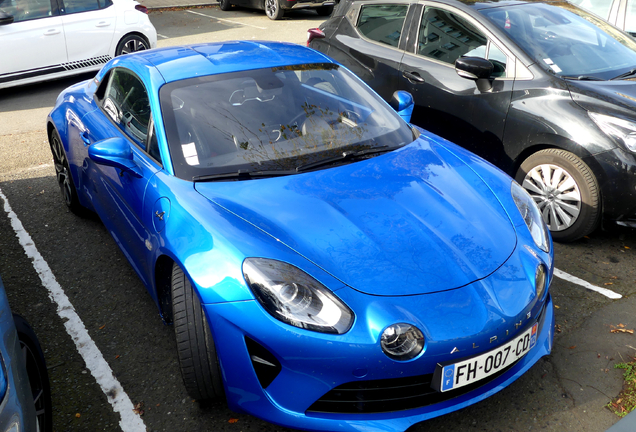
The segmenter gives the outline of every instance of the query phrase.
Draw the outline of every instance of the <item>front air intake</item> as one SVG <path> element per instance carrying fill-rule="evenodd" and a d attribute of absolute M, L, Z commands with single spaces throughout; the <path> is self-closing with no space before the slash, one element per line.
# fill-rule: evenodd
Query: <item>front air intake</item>
<path fill-rule="evenodd" d="M 260 384 L 265 390 L 278 375 L 282 368 L 280 363 L 273 354 L 261 345 L 248 337 L 245 337 L 245 341 L 252 364 Z"/>

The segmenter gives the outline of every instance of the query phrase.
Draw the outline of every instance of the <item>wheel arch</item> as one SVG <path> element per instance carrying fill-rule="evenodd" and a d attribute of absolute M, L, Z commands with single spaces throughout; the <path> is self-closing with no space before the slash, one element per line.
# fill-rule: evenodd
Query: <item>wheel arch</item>
<path fill-rule="evenodd" d="M 171 285 L 172 269 L 175 262 L 169 255 L 160 255 L 155 262 L 155 269 L 154 273 L 155 277 L 155 290 L 158 306 L 160 310 L 160 315 L 166 324 L 173 324 L 173 315 L 171 295 Z"/>

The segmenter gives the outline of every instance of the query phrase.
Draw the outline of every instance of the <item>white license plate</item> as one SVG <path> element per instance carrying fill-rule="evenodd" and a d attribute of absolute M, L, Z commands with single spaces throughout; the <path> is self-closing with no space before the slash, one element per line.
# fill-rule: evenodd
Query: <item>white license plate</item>
<path fill-rule="evenodd" d="M 535 323 L 532 327 L 505 345 L 476 357 L 442 367 L 440 391 L 444 392 L 472 384 L 504 369 L 522 357 L 535 346 L 537 338 L 537 332 L 538 324 Z"/>

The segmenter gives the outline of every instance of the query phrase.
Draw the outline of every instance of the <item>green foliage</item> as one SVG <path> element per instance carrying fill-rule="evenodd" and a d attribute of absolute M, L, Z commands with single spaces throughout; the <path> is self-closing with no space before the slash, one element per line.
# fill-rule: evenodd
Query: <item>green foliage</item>
<path fill-rule="evenodd" d="M 624 382 L 623 389 L 619 395 L 607 404 L 607 407 L 613 412 L 620 417 L 624 417 L 635 409 L 636 409 L 636 358 L 632 358 L 631 362 L 618 363 L 614 367 L 617 369 L 622 369 L 626 370 L 623 374 Z"/>

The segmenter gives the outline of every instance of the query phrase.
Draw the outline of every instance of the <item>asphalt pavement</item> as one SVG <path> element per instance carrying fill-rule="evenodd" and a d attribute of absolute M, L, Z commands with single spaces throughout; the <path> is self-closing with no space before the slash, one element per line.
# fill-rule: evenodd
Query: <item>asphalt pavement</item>
<path fill-rule="evenodd" d="M 11 172 L 4 173 L 2 187 L 53 268 L 62 284 L 81 308 L 88 311 L 85 321 L 111 363 L 114 371 L 135 402 L 143 399 L 147 402 L 145 418 L 150 430 L 230 430 L 227 418 L 237 417 L 240 421 L 233 430 L 275 430 L 275 426 L 269 426 L 247 416 L 237 416 L 217 407 L 199 406 L 190 402 L 182 392 L 179 374 L 166 374 L 165 370 L 176 370 L 171 328 L 160 326 L 152 303 L 129 268 L 119 262 L 122 258 L 108 233 L 97 219 L 79 220 L 68 213 L 58 214 L 59 198 L 55 183 L 50 181 L 52 168 L 38 165 L 38 151 L 49 152 L 41 126 L 33 129 L 22 123 L 37 113 L 46 114 L 59 89 L 52 90 L 49 97 L 23 89 L 3 93 L 4 105 L 0 100 L 0 115 L 4 116 L 0 126 L 0 152 L 6 165 L 28 167 L 34 179 L 23 181 Z M 636 329 L 636 277 L 634 231 L 624 231 L 627 238 L 602 234 L 580 242 L 575 246 L 555 245 L 557 267 L 601 287 L 611 284 L 609 275 L 619 276 L 614 288 L 622 282 L 625 296 L 619 300 L 610 300 L 557 278 L 553 283 L 557 322 L 564 332 L 556 334 L 554 352 L 496 398 L 502 405 L 495 405 L 495 398 L 465 410 L 415 426 L 411 430 L 532 430 L 544 428 L 554 431 L 604 430 L 615 432 L 636 432 L 636 411 L 615 424 L 616 418 L 602 405 L 621 391 L 622 379 L 613 365 L 636 355 L 636 336 L 626 333 L 610 333 L 611 327 L 621 324 L 627 329 Z M 83 362 L 69 341 L 60 349 L 51 343 L 54 334 L 66 333 L 55 314 L 41 301 L 25 302 L 24 311 L 39 318 L 42 338 L 54 354 L 49 359 L 58 400 L 68 401 L 67 406 L 59 406 L 68 425 L 57 425 L 56 430 L 116 430 L 117 418 L 84 369 Z M 7 285 L 20 278 L 29 265 L 28 258 L 19 249 L 7 221 L 0 217 L 0 244 L 7 263 L 0 262 Z M 219 3 L 203 0 L 137 0 L 153 11 L 214 5 Z M 122 315 L 135 315 L 136 329 L 109 320 L 105 310 L 114 315 L 123 309 Z M 64 386 L 82 390 L 82 399 L 98 400 L 84 412 L 75 411 L 77 394 L 66 390 Z M 138 353 L 122 344 L 127 340 L 132 347 L 148 340 L 155 341 L 149 353 Z M 77 269 L 88 268 L 91 261 L 98 261 L 104 274 L 88 274 Z M 111 269 L 123 269 L 126 274 L 115 286 L 108 274 Z M 75 244 L 73 257 L 59 253 L 62 243 Z M 509 419 L 508 428 L 488 423 L 498 416 Z M 28 274 L 33 286 L 40 285 L 35 274 Z M 155 386 L 157 394 L 171 396 L 153 400 Z M 40 177 L 38 167 L 48 172 L 48 177 Z M 278 25 L 262 31 L 272 35 Z M 15 292 L 13 304 L 24 294 Z M 155 421 L 161 409 L 168 413 Z M 183 15 L 207 19 L 198 15 L 178 12 Z M 131 364 L 142 364 L 141 368 L 132 369 Z M 633 251 L 625 247 L 625 239 Z"/>

